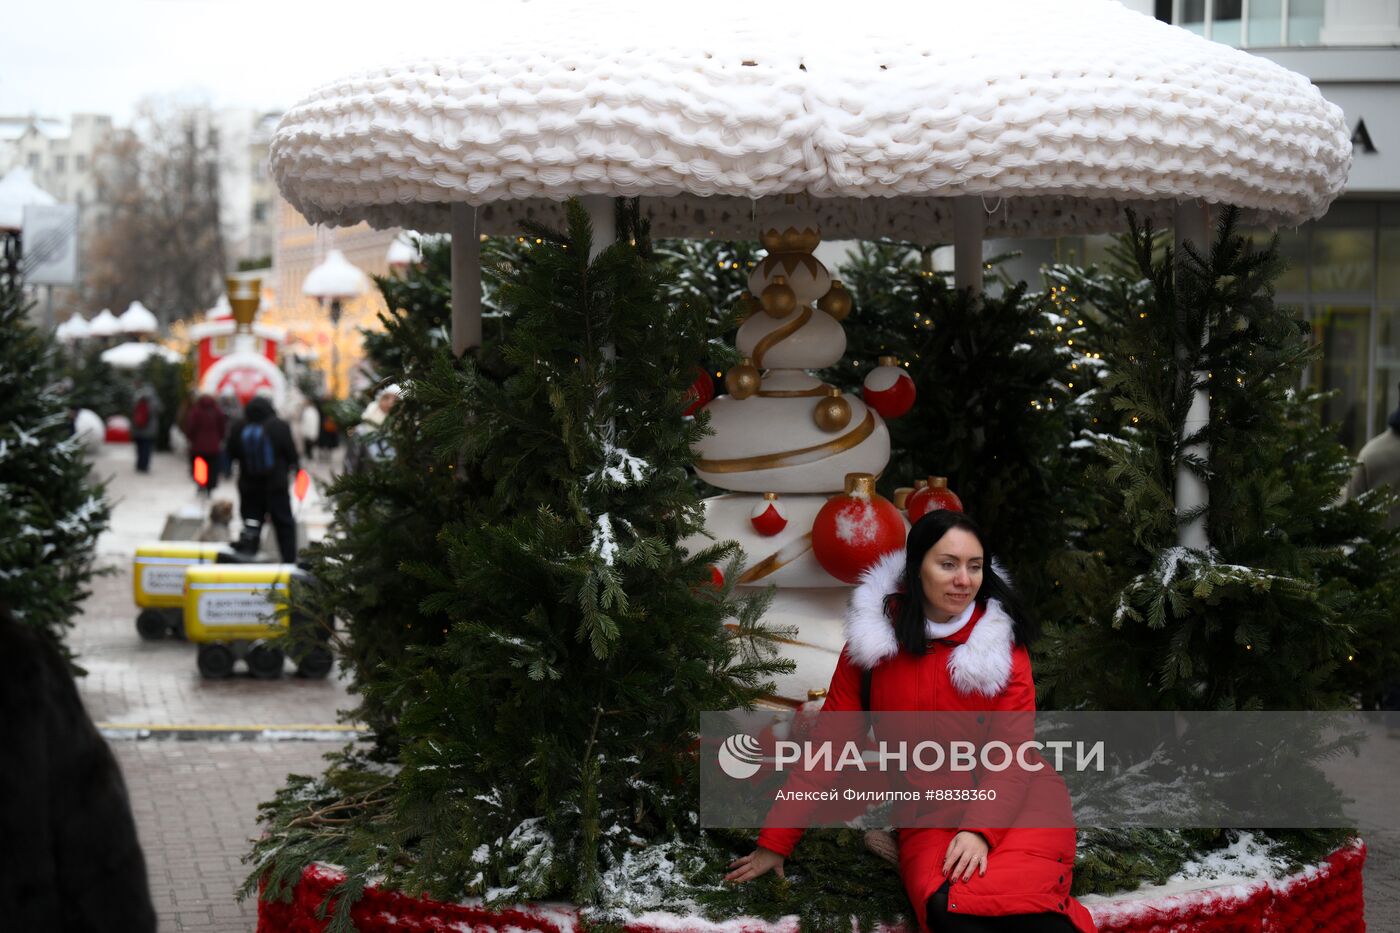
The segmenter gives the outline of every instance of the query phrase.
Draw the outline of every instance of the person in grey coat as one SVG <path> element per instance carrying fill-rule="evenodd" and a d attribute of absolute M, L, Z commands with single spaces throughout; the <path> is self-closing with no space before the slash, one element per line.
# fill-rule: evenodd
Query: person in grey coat
<path fill-rule="evenodd" d="M 1384 486 L 1400 491 L 1400 406 L 1388 416 L 1388 427 L 1364 446 L 1358 456 L 1358 462 L 1346 490 L 1347 499 L 1354 498 L 1365 492 Z M 1391 530 L 1400 526 L 1400 503 L 1391 508 L 1388 526 Z"/>
<path fill-rule="evenodd" d="M 1400 493 L 1400 406 L 1389 415 L 1387 429 L 1369 441 L 1361 450 L 1356 467 L 1346 489 L 1346 497 L 1350 499 L 1385 485 Z M 1384 711 L 1388 734 L 1400 739 L 1400 672 L 1392 672 L 1382 688 L 1381 706 Z M 1387 525 L 1391 530 L 1400 526 L 1400 504 L 1394 504 L 1391 509 Z"/>
<path fill-rule="evenodd" d="M 131 420 L 131 436 L 136 448 L 136 471 L 143 473 L 149 472 L 151 457 L 158 434 L 161 405 L 159 398 L 153 387 L 138 377 L 134 384 L 135 392 Z"/>

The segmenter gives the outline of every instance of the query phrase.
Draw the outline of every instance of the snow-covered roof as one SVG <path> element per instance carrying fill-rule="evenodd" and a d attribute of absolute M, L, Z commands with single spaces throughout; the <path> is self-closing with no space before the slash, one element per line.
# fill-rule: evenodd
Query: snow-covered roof
<path fill-rule="evenodd" d="M 285 197 L 312 222 L 445 231 L 452 201 L 476 205 L 479 232 L 513 231 L 524 217 L 553 221 L 561 199 L 574 195 L 641 196 L 655 235 L 750 236 L 775 195 L 808 192 L 825 237 L 913 234 L 924 240 L 951 232 L 950 196 L 984 196 L 990 236 L 1111 229 L 1120 224 L 1124 203 L 1147 215 L 1170 216 L 1170 204 L 1185 198 L 1239 205 L 1253 223 L 1294 224 L 1321 215 L 1343 188 L 1352 155 L 1343 115 L 1304 77 L 1265 59 L 1215 43 L 1105 0 L 872 0 L 854 8 L 814 0 L 802 7 L 721 0 L 699 7 L 630 0 L 504 0 L 484 10 L 453 56 L 409 61 L 363 71 L 321 87 L 286 113 L 272 141 L 271 167 Z"/>
<path fill-rule="evenodd" d="M 104 308 L 89 321 L 89 335 L 97 337 L 104 337 L 113 336 L 121 333 L 121 326 L 117 317 L 108 309 Z"/>
<path fill-rule="evenodd" d="M 100 353 L 100 358 L 110 366 L 129 369 L 138 368 L 154 355 L 159 355 L 171 362 L 179 362 L 182 358 L 180 354 L 158 344 L 141 342 L 125 342 Z"/>
<path fill-rule="evenodd" d="M 303 291 L 306 295 L 319 298 L 346 298 L 360 295 L 366 291 L 368 284 L 365 274 L 346 259 L 340 250 L 332 248 L 321 263 L 314 267 L 304 280 Z"/>
<path fill-rule="evenodd" d="M 58 203 L 53 196 L 35 184 L 28 169 L 21 166 L 15 166 L 0 179 L 0 229 L 19 230 L 23 223 L 23 211 L 26 206 L 35 205 L 52 205 Z"/>
<path fill-rule="evenodd" d="M 155 315 L 137 300 L 131 303 L 126 311 L 122 313 L 118 319 L 122 332 L 127 333 L 155 333 L 159 328 L 159 323 Z"/>

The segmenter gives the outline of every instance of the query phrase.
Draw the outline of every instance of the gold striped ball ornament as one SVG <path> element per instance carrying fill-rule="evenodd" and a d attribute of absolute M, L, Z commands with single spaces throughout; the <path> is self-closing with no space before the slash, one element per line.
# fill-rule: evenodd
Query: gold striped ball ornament
<path fill-rule="evenodd" d="M 732 368 L 725 374 L 725 385 L 730 395 L 739 400 L 748 398 L 756 394 L 761 386 L 761 374 L 750 358 L 744 357 L 739 365 Z"/>
<path fill-rule="evenodd" d="M 843 397 L 840 388 L 830 387 L 825 397 L 818 402 L 813 411 L 814 422 L 823 432 L 832 433 L 844 429 L 850 422 L 852 415 L 850 403 Z"/>

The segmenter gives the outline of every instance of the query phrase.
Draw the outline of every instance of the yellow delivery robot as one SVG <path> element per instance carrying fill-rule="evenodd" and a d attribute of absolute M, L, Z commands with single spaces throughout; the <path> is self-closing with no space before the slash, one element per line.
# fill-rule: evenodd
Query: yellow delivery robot
<path fill-rule="evenodd" d="M 158 541 L 138 545 L 134 558 L 133 581 L 134 602 L 140 611 L 135 622 L 141 639 L 156 640 L 172 635 L 183 637 L 183 615 L 185 602 L 184 577 L 186 568 L 193 565 L 209 564 L 218 560 L 220 554 L 229 552 L 229 545 L 192 541 Z"/>
<path fill-rule="evenodd" d="M 199 645 L 197 663 L 203 677 L 222 678 L 231 675 L 238 660 L 244 661 L 250 673 L 261 680 L 281 677 L 285 662 L 284 651 L 272 641 L 292 627 L 310 624 L 289 609 L 291 580 L 309 576 L 294 564 L 223 564 L 191 565 L 184 574 L 184 613 L 186 638 Z M 329 633 L 321 632 L 294 656 L 299 676 L 325 678 L 334 661 L 325 640 Z"/>

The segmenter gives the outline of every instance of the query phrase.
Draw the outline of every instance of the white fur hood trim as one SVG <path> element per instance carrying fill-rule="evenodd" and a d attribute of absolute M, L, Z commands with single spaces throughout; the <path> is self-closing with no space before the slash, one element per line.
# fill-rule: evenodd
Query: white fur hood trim
<path fill-rule="evenodd" d="M 887 553 L 863 574 L 848 603 L 845 628 L 847 650 L 852 660 L 863 669 L 871 669 L 897 654 L 899 649 L 894 627 L 884 612 L 884 595 L 898 591 L 905 560 L 904 550 Z M 960 693 L 994 696 L 1002 691 L 1010 680 L 1013 640 L 1013 622 L 997 600 L 989 600 L 985 611 L 965 643 L 954 647 L 947 666 L 953 683 Z"/>

